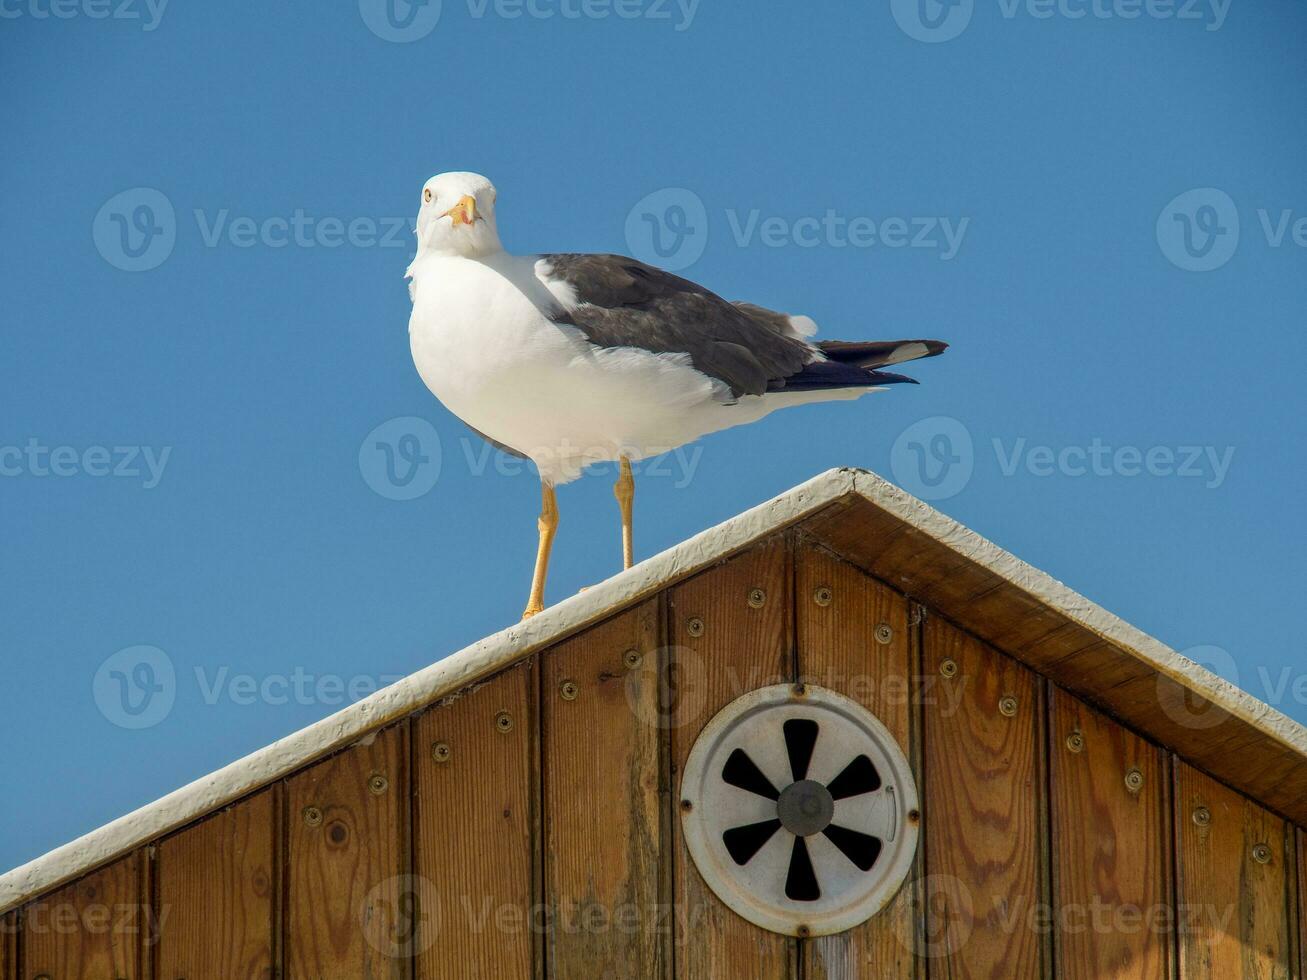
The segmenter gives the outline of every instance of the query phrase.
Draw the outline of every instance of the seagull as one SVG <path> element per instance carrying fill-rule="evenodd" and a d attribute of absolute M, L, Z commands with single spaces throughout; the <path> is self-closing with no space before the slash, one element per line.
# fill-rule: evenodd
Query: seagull
<path fill-rule="evenodd" d="M 812 318 L 776 312 L 751 303 L 726 301 L 702 286 L 632 258 L 608 254 L 510 255 L 501 245 L 495 219 L 497 190 L 484 175 L 451 171 L 431 178 L 422 186 L 415 258 L 406 271 L 413 306 L 409 326 L 412 357 L 421 379 L 440 402 L 481 437 L 508 453 L 531 460 L 540 475 L 542 499 L 536 560 L 524 620 L 542 611 L 550 556 L 559 521 L 555 488 L 576 479 L 588 465 L 616 463 L 624 568 L 633 566 L 633 461 L 665 453 L 714 432 L 761 419 L 777 409 L 818 402 L 854 399 L 889 384 L 914 381 L 881 368 L 942 353 L 948 345 L 935 340 L 813 342 L 817 327 Z"/>

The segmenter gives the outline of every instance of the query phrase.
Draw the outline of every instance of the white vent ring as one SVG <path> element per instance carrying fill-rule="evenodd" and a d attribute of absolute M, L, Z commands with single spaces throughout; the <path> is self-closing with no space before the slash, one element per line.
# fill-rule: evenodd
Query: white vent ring
<path fill-rule="evenodd" d="M 699 872 L 714 893 L 743 918 L 767 930 L 792 936 L 827 935 L 847 930 L 878 913 L 894 896 L 912 868 L 919 832 L 917 791 L 908 761 L 885 726 L 861 705 L 830 690 L 812 686 L 776 685 L 755 690 L 726 705 L 703 729 L 690 752 L 682 778 L 681 811 L 685 842 Z"/>

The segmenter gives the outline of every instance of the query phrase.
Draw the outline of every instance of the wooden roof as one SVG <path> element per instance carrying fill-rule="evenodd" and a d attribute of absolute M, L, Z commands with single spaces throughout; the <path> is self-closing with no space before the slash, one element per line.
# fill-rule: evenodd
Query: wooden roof
<path fill-rule="evenodd" d="M 1222 780 L 1299 824 L 1307 823 L 1307 729 L 866 470 L 839 469 L 828 472 L 545 611 L 450 656 L 376 694 L 1 877 L 0 914 L 243 797 L 440 700 L 450 698 L 494 674 L 781 529 L 793 527 L 1024 663 Z"/>

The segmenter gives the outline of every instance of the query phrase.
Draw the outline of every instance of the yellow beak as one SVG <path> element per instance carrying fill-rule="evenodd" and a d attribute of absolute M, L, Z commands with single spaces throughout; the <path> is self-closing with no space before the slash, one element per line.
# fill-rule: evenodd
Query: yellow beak
<path fill-rule="evenodd" d="M 469 195 L 463 197 L 455 206 L 444 214 L 452 219 L 453 226 L 466 225 L 472 225 L 477 219 L 476 201 L 474 197 Z"/>

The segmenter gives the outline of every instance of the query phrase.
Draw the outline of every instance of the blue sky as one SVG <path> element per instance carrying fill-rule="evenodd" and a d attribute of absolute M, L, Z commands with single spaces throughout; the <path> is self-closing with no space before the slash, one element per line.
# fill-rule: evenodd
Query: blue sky
<path fill-rule="evenodd" d="M 834 465 L 869 466 L 1298 719 L 1307 721 L 1307 646 L 1301 627 L 1307 270 L 1305 5 L 1287 0 L 988 0 L 726 4 L 717 0 L 444 0 L 443 4 L 149 4 L 139 0 L 0 0 L 2 319 L 0 409 L 0 726 L 0 870 L 21 863 L 514 621 L 523 606 L 535 544 L 536 477 L 486 452 L 425 390 L 409 360 L 404 273 L 422 181 L 451 168 L 483 171 L 498 183 L 500 233 L 512 251 L 620 251 L 673 266 L 725 295 L 815 317 L 825 338 L 943 337 L 948 355 L 914 367 L 924 383 L 850 404 L 805 408 L 705 440 L 638 477 L 637 555 L 647 556 Z M 610 472 L 564 487 L 551 599 L 614 573 L 620 557 Z M 152 700 L 115 700 L 127 689 L 157 690 Z"/>

